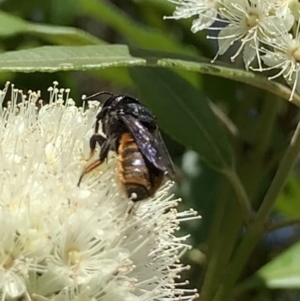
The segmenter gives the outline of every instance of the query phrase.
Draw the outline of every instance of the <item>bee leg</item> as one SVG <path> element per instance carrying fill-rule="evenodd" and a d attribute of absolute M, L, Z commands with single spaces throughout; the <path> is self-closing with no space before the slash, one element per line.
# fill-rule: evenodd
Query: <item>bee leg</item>
<path fill-rule="evenodd" d="M 102 144 L 99 159 L 87 165 L 84 169 L 80 176 L 77 186 L 80 186 L 80 184 L 84 176 L 85 175 L 93 170 L 102 164 L 107 157 L 110 147 L 110 142 L 103 137 L 105 140 Z M 98 142 L 97 140 L 96 142 Z M 96 143 L 95 144 L 96 146 Z"/>
<path fill-rule="evenodd" d="M 128 217 L 131 217 L 136 215 L 136 212 L 140 204 L 140 202 L 133 202 L 127 212 Z"/>
<path fill-rule="evenodd" d="M 133 203 L 131 207 L 129 209 L 127 213 L 129 214 L 127 215 L 131 215 L 132 212 L 133 214 L 133 210 L 135 206 L 135 203 Z"/>
<path fill-rule="evenodd" d="M 95 133 L 95 135 L 94 133 L 90 139 L 90 143 L 89 141 L 90 147 L 90 152 L 88 160 L 90 160 L 94 155 L 97 143 L 98 143 L 101 148 L 102 148 L 103 144 L 108 140 L 103 136 L 101 134 Z"/>

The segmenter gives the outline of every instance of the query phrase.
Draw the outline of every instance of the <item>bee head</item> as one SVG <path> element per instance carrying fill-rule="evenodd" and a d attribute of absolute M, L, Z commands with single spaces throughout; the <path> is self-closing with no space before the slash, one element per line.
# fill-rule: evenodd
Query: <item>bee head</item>
<path fill-rule="evenodd" d="M 135 103 L 139 104 L 140 102 L 136 99 L 130 96 L 124 95 L 120 95 L 116 96 L 112 93 L 107 91 L 101 91 L 89 96 L 84 98 L 85 100 L 89 100 L 102 95 L 109 95 L 111 96 L 107 99 L 103 101 L 102 100 L 98 100 L 102 105 L 102 110 L 105 109 L 105 110 L 112 109 L 112 110 L 116 109 L 120 109 L 124 107 L 125 106 L 126 108 L 126 104 L 130 104 Z"/>
<path fill-rule="evenodd" d="M 113 96 L 107 99 L 103 104 L 102 108 L 108 108 L 112 110 L 126 109 L 126 105 L 136 103 L 136 104 L 140 104 L 140 102 L 136 99 L 130 96 L 124 95 L 120 95 L 116 96 Z"/>

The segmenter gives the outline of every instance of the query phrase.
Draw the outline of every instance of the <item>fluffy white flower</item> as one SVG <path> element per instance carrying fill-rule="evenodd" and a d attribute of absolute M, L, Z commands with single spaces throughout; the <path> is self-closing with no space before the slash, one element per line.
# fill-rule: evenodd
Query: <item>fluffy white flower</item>
<path fill-rule="evenodd" d="M 299 4 L 298 0 L 271 0 L 271 3 L 274 8 L 278 14 L 283 16 L 289 14 L 290 12 L 292 13 L 294 17 L 298 18 L 299 16 L 300 2 Z"/>
<path fill-rule="evenodd" d="M 118 188 L 115 177 L 115 162 L 114 157 L 84 178 L 81 187 L 77 187 L 78 179 L 89 153 L 89 140 L 99 103 L 89 102 L 87 110 L 75 107 L 73 100 L 69 98 L 69 90 L 57 89 L 56 84 L 50 89 L 50 103 L 45 105 L 40 99 L 40 93 L 30 92 L 28 97 L 13 87 L 9 102 L 5 100 L 9 84 L 0 93 L 0 163 L 0 292 L 2 300 L 19 299 L 47 301 L 84 300 L 100 301 L 192 300 L 196 295 L 195 291 L 182 288 L 184 284 L 174 282 L 180 272 L 186 268 L 179 263 L 178 259 L 188 247 L 184 242 L 186 237 L 176 238 L 173 233 L 178 229 L 180 220 L 187 220 L 196 216 L 193 210 L 178 214 L 176 207 L 178 201 L 168 196 L 169 184 L 161 188 L 151 200 L 139 202 L 129 215 L 128 210 L 133 205 Z"/>
<path fill-rule="evenodd" d="M 237 51 L 231 58 L 233 61 L 243 50 L 243 58 L 246 69 L 247 69 L 256 56 L 260 65 L 260 61 L 259 44 L 261 39 L 267 36 L 273 36 L 275 33 L 275 27 L 276 29 L 279 23 L 286 32 L 293 26 L 294 19 L 290 12 L 284 16 L 285 17 L 270 13 L 274 7 L 271 2 L 263 0 L 223 0 L 223 5 L 219 10 L 221 17 L 228 22 L 227 26 L 221 29 L 218 36 L 219 50 L 217 54 L 218 55 L 224 54 L 234 43 L 238 41 L 241 43 Z"/>
<path fill-rule="evenodd" d="M 286 81 L 292 88 L 292 92 L 290 98 L 291 101 L 295 92 L 295 91 L 300 92 L 299 74 L 300 70 L 300 36 L 299 29 L 300 23 L 298 23 L 298 27 L 296 32 L 295 37 L 291 34 L 287 33 L 283 33 L 279 34 L 276 38 L 265 40 L 265 44 L 267 44 L 268 48 L 262 48 L 261 52 L 265 54 L 261 58 L 268 67 L 260 68 L 259 71 L 275 69 L 279 69 L 278 73 L 273 76 L 269 77 L 270 80 L 278 77 L 282 75 Z"/>
<path fill-rule="evenodd" d="M 192 32 L 195 33 L 211 26 L 217 19 L 218 12 L 218 8 L 220 5 L 220 0 L 167 0 L 177 5 L 175 10 L 173 16 L 165 17 L 165 19 L 176 19 L 176 20 L 184 18 L 188 18 L 196 16 L 193 22 L 191 29 Z"/>

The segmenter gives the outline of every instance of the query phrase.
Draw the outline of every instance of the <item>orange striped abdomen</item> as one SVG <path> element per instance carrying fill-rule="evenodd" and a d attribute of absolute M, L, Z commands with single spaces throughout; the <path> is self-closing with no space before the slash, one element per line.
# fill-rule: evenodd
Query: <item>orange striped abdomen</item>
<path fill-rule="evenodd" d="M 156 168 L 149 162 L 145 159 L 143 155 L 140 151 L 134 139 L 129 132 L 122 135 L 122 136 L 119 142 L 118 155 L 118 177 L 128 197 L 129 198 L 134 201 L 137 201 L 145 199 L 153 195 L 156 191 L 160 185 L 163 177 L 163 172 L 162 172 Z"/>

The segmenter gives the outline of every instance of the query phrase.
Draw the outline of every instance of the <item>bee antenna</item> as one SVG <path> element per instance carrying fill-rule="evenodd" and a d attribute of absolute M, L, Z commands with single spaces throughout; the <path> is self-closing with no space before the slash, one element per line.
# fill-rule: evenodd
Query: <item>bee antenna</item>
<path fill-rule="evenodd" d="M 102 92 L 98 92 L 94 94 L 84 98 L 84 100 L 89 100 L 95 97 L 97 97 L 101 95 L 108 95 L 113 96 L 113 93 L 106 91 L 100 91 Z"/>

